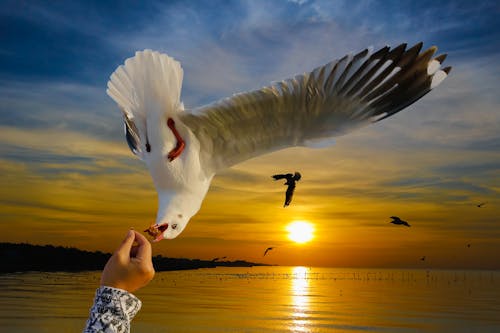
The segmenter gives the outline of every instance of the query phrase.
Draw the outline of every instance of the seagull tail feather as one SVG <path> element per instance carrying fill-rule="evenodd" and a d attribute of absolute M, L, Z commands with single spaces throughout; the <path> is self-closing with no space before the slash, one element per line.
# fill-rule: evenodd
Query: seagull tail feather
<path fill-rule="evenodd" d="M 146 50 L 136 52 L 135 56 L 127 59 L 123 65 L 119 66 L 111 76 L 107 86 L 107 93 L 120 107 L 128 119 L 145 121 L 148 117 L 148 113 L 153 112 L 165 113 L 174 111 L 183 108 L 180 99 L 183 76 L 183 71 L 179 62 L 168 56 L 159 52 L 146 49 Z"/>

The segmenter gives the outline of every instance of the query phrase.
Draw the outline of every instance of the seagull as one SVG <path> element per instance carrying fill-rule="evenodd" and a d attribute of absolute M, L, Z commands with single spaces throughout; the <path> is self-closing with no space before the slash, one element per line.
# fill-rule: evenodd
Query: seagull
<path fill-rule="evenodd" d="M 274 247 L 268 247 L 265 251 L 263 256 L 264 256 L 270 251 L 274 249 Z"/>
<path fill-rule="evenodd" d="M 421 42 L 408 49 L 406 43 L 393 48 L 387 46 L 375 51 L 368 48 L 356 54 L 350 54 L 307 72 L 252 91 L 239 93 L 204 106 L 186 109 L 180 98 L 184 71 L 179 62 L 168 55 L 148 49 L 136 52 L 135 56 L 129 58 L 112 73 L 107 85 L 107 93 L 118 105 L 123 116 L 125 139 L 132 153 L 144 162 L 149 170 L 158 196 L 158 208 L 155 221 L 145 231 L 156 241 L 175 238 L 182 233 L 193 216 L 197 214 L 208 191 L 213 177 L 219 172 L 254 157 L 291 147 L 325 147 L 333 144 L 333 138 L 394 115 L 419 99 L 441 83 L 449 74 L 451 67 L 440 68 L 447 54 L 435 56 L 436 46 L 423 51 Z"/>
<path fill-rule="evenodd" d="M 288 180 L 284 183 L 284 185 L 288 185 L 286 192 L 285 197 L 284 207 L 287 207 L 291 202 L 294 192 L 294 190 L 296 186 L 296 182 L 300 180 L 301 179 L 301 175 L 298 171 L 293 174 L 290 173 L 286 174 L 276 174 L 271 177 L 275 179 L 274 180 L 284 179 Z"/>
<path fill-rule="evenodd" d="M 397 225 L 403 225 L 409 227 L 410 227 L 410 225 L 409 223 L 405 221 L 400 219 L 399 217 L 395 216 L 391 216 L 392 221 L 388 222 Z"/>
<path fill-rule="evenodd" d="M 477 204 L 477 207 L 480 208 L 486 204 L 487 203 L 483 202 L 479 204 Z"/>

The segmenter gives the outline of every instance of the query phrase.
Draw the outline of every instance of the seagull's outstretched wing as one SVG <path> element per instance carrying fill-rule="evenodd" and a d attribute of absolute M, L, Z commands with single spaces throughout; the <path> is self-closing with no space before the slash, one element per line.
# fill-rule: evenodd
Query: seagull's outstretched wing
<path fill-rule="evenodd" d="M 347 133 L 358 127 L 389 117 L 419 99 L 440 83 L 447 75 L 451 68 L 438 69 L 446 57 L 445 53 L 432 59 L 437 47 L 432 47 L 421 53 L 422 42 L 407 50 L 406 43 L 392 49 L 385 47 L 374 53 L 367 49 L 353 56 L 349 55 L 312 71 L 252 92 L 241 93 L 181 115 L 182 119 L 198 138 L 202 147 L 202 159 L 212 161 L 214 170 L 222 169 L 256 156 L 292 146 L 314 146 L 324 140 Z"/>

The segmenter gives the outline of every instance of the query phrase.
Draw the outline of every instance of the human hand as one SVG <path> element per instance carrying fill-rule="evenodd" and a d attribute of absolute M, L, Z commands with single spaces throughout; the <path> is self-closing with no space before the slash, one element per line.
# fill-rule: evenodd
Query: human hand
<path fill-rule="evenodd" d="M 139 233 L 133 230 L 129 230 L 128 234 L 122 243 L 107 262 L 103 270 L 100 285 L 123 289 L 129 292 L 132 292 L 148 284 L 153 278 L 155 273 L 152 261 L 152 254 L 151 245 L 147 239 Z M 133 245 L 135 241 L 138 245 Z"/>

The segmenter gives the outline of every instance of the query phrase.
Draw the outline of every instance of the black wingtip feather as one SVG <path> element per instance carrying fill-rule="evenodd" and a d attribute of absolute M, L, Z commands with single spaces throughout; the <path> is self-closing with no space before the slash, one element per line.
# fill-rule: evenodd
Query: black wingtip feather
<path fill-rule="evenodd" d="M 435 57 L 434 60 L 438 61 L 439 63 L 443 63 L 446 58 L 447 58 L 447 54 L 446 53 Z"/>
<path fill-rule="evenodd" d="M 449 74 L 451 71 L 452 67 L 450 66 L 446 67 L 442 69 L 446 74 Z"/>

